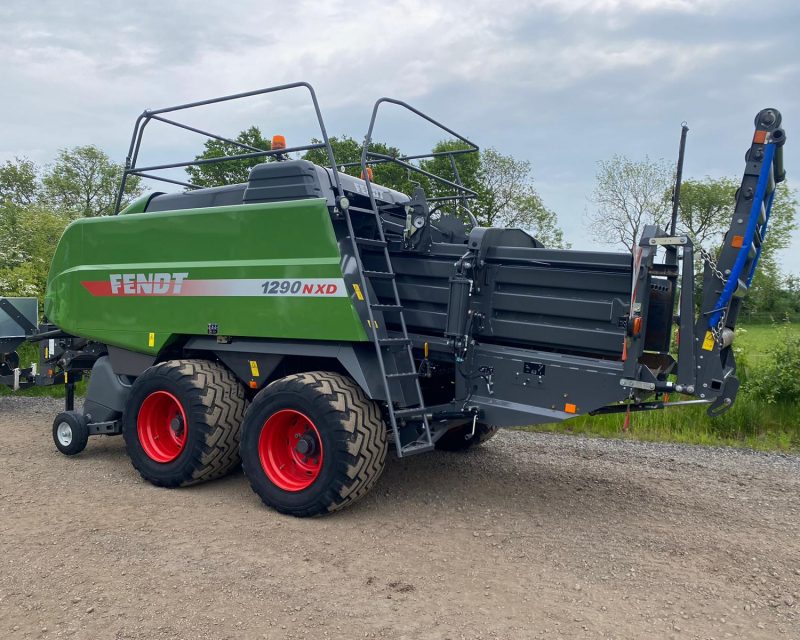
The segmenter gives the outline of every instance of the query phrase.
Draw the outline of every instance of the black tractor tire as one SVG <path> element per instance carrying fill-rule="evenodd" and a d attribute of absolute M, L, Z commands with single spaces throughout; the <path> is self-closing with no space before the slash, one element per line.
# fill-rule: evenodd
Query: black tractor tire
<path fill-rule="evenodd" d="M 88 423 L 86 418 L 82 413 L 75 411 L 67 411 L 58 414 L 54 421 L 52 430 L 54 443 L 59 451 L 63 454 L 69 456 L 75 455 L 83 451 L 87 445 L 89 436 Z"/>
<path fill-rule="evenodd" d="M 253 399 L 244 420 L 241 445 L 242 466 L 253 490 L 265 504 L 282 513 L 300 517 L 315 516 L 335 511 L 351 504 L 366 494 L 383 472 L 388 447 L 386 428 L 378 404 L 368 398 L 360 387 L 349 377 L 332 372 L 308 372 L 288 376 L 270 384 Z"/>
<path fill-rule="evenodd" d="M 495 436 L 499 432 L 499 427 L 478 423 L 476 424 L 475 433 L 469 438 L 465 437 L 471 433 L 473 424 L 469 423 L 468 424 L 452 429 L 445 433 L 435 444 L 436 449 L 453 452 L 458 451 L 464 451 L 480 445 L 486 442 Z"/>
<path fill-rule="evenodd" d="M 129 457 L 134 467 L 146 481 L 161 487 L 186 486 L 218 478 L 229 472 L 239 464 L 239 443 L 246 402 L 244 387 L 222 364 L 201 360 L 174 360 L 157 364 L 149 368 L 135 380 L 123 416 L 123 435 Z"/>

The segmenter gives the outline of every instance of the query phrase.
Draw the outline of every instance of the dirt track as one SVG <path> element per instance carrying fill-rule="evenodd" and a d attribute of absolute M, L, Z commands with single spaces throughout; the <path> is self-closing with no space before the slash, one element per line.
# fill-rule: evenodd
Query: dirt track
<path fill-rule="evenodd" d="M 263 508 L 241 473 L 192 489 L 162 490 L 143 483 L 127 461 L 121 438 L 93 438 L 84 454 L 71 459 L 58 454 L 50 439 L 50 423 L 60 404 L 50 399 L 0 398 L 0 638 L 376 638 L 800 638 L 800 458 L 741 452 L 503 432 L 481 450 L 462 455 L 433 454 L 390 463 L 374 492 L 354 507 L 327 518 L 298 521 Z"/>

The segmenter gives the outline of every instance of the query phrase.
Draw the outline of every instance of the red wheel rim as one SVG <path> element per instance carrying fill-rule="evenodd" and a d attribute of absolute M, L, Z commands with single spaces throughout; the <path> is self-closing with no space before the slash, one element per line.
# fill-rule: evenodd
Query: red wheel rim
<path fill-rule="evenodd" d="M 137 429 L 139 441 L 146 455 L 154 461 L 160 463 L 168 463 L 174 461 L 182 452 L 186 444 L 188 425 L 185 412 L 181 404 L 175 396 L 165 391 L 156 391 L 147 396 L 140 407 L 137 419 Z"/>
<path fill-rule="evenodd" d="M 264 424 L 260 433 L 258 445 L 260 462 L 264 471 L 273 484 L 285 491 L 294 492 L 303 490 L 311 486 L 318 477 L 322 468 L 323 452 L 322 443 L 319 432 L 313 422 L 305 415 L 295 410 L 285 409 L 274 413 Z"/>

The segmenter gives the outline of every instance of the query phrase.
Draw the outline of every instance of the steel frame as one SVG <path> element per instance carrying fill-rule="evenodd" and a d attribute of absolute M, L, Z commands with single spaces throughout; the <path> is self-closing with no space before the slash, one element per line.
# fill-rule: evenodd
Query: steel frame
<path fill-rule="evenodd" d="M 360 162 L 361 174 L 367 185 L 368 193 L 373 206 L 374 199 L 367 169 L 369 165 L 391 162 L 455 189 L 453 195 L 429 199 L 429 202 L 453 201 L 460 204 L 470 219 L 473 226 L 479 226 L 475 216 L 467 206 L 467 200 L 477 198 L 477 193 L 463 185 L 454 156 L 469 153 L 478 153 L 480 149 L 475 143 L 421 111 L 402 101 L 387 97 L 382 97 L 374 103 L 368 130 L 362 148 L 362 153 Z M 449 134 L 465 144 L 467 148 L 447 151 L 394 157 L 370 151 L 375 124 L 382 103 L 400 106 Z M 455 177 L 455 182 L 436 175 L 410 163 L 411 160 L 429 159 L 436 157 L 448 157 Z M 357 166 L 355 162 L 343 166 Z"/>
<path fill-rule="evenodd" d="M 337 165 L 316 94 L 312 86 L 305 81 L 285 84 L 167 107 L 143 111 L 135 122 L 123 173 L 115 203 L 114 214 L 118 214 L 122 207 L 122 202 L 129 175 L 195 189 L 201 188 L 191 183 L 162 176 L 152 173 L 169 169 L 216 164 L 228 161 L 274 156 L 316 149 L 325 149 L 337 195 L 343 196 L 337 167 L 361 167 L 362 173 L 370 191 L 371 187 L 366 167 L 370 165 L 394 163 L 453 189 L 454 194 L 431 198 L 431 202 L 458 202 L 474 225 L 478 223 L 466 202 L 477 197 L 477 192 L 463 185 L 454 156 L 479 152 L 479 147 L 473 142 L 421 111 L 401 101 L 386 97 L 381 98 L 375 103 L 359 161 Z M 321 135 L 322 141 L 288 148 L 272 150 L 261 149 L 209 131 L 195 127 L 162 115 L 225 102 L 299 88 L 307 90 L 311 99 Z M 466 148 L 396 157 L 370 151 L 371 140 L 380 105 L 387 103 L 402 107 L 466 144 Z M 241 148 L 244 152 L 213 158 L 191 160 L 143 166 L 137 164 L 147 126 L 152 120 Z M 452 181 L 427 171 L 410 162 L 414 160 L 429 159 L 437 157 L 448 157 L 455 177 Z"/>
<path fill-rule="evenodd" d="M 316 94 L 312 86 L 305 81 L 286 84 L 168 107 L 152 110 L 145 110 L 136 120 L 114 209 L 114 215 L 119 214 L 128 177 L 132 175 L 195 189 L 199 187 L 190 183 L 152 174 L 151 172 L 168 169 L 219 163 L 234 160 L 281 155 L 288 153 L 324 148 L 327 154 L 337 195 L 341 196 L 342 192 L 333 152 L 321 112 Z M 165 117 L 161 114 L 170 113 L 240 99 L 295 89 L 304 88 L 309 92 L 323 141 L 284 149 L 270 150 L 260 149 Z M 246 153 L 234 154 L 208 159 L 199 159 L 140 167 L 137 163 L 146 127 L 153 120 L 246 149 Z"/>

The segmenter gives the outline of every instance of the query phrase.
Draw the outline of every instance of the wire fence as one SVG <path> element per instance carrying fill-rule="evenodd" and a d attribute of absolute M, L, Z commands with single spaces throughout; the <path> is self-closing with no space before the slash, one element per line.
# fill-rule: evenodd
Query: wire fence
<path fill-rule="evenodd" d="M 800 313 L 790 312 L 758 312 L 743 310 L 739 313 L 737 322 L 742 326 L 753 325 L 779 325 L 788 323 L 793 324 L 800 324 Z"/>

